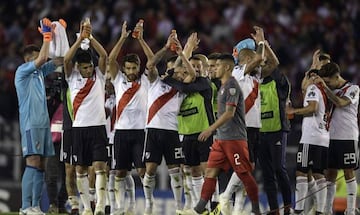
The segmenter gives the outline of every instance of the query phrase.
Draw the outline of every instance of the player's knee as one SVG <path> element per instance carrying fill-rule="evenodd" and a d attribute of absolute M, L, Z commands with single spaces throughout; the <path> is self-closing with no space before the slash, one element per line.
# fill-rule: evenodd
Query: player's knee
<path fill-rule="evenodd" d="M 156 174 L 157 164 L 155 163 L 146 163 L 146 174 L 150 176 L 152 176 Z M 172 167 L 168 166 L 169 169 L 172 169 L 170 168 Z"/>
<path fill-rule="evenodd" d="M 191 173 L 192 177 L 197 177 L 202 176 L 202 170 L 201 166 L 195 166 L 191 167 Z"/>
<path fill-rule="evenodd" d="M 352 169 L 344 169 L 344 176 L 346 180 L 347 180 L 351 179 L 355 177 L 354 170 Z"/>
<path fill-rule="evenodd" d="M 117 170 L 116 173 L 116 177 L 122 178 L 126 177 L 127 173 L 127 172 L 126 168 L 125 170 Z"/>
<path fill-rule="evenodd" d="M 212 168 L 207 168 L 205 172 L 205 177 L 210 178 L 216 178 L 218 175 L 220 171 L 220 169 Z"/>

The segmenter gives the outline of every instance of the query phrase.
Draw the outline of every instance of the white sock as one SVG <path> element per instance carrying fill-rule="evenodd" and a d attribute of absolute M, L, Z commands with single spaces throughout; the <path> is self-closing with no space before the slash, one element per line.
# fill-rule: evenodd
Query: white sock
<path fill-rule="evenodd" d="M 115 171 L 110 171 L 109 177 L 108 190 L 109 199 L 110 203 L 110 207 L 111 213 L 118 209 L 116 202 L 114 186 L 115 186 Z"/>
<path fill-rule="evenodd" d="M 70 202 L 71 209 L 79 209 L 79 201 L 77 196 L 68 196 L 69 204 Z"/>
<path fill-rule="evenodd" d="M 125 196 L 126 188 L 125 190 L 126 185 L 125 181 L 125 177 L 121 178 L 116 176 L 115 179 L 115 195 L 118 206 L 119 211 L 120 213 L 124 213 L 125 211 Z"/>
<path fill-rule="evenodd" d="M 219 183 L 217 182 L 219 182 L 217 179 L 216 184 L 215 191 L 212 196 L 212 202 L 219 202 Z"/>
<path fill-rule="evenodd" d="M 311 197 L 309 197 L 313 200 L 313 204 L 315 205 L 317 204 L 316 200 L 317 202 L 316 198 L 316 194 L 315 194 L 317 190 L 318 189 L 314 178 L 312 176 L 311 181 L 308 181 L 308 194 L 306 195 L 311 195 Z"/>
<path fill-rule="evenodd" d="M 184 207 L 185 209 L 189 209 L 196 206 L 195 205 L 194 203 L 193 205 L 192 198 L 194 194 L 193 190 L 192 181 L 191 171 L 190 167 L 185 167 L 183 168 L 184 174 L 184 194 L 185 202 Z"/>
<path fill-rule="evenodd" d="M 303 211 L 304 210 L 305 200 L 306 195 L 308 190 L 308 184 L 307 177 L 305 176 L 297 176 L 296 179 L 296 183 L 295 200 L 296 204 L 295 206 L 295 210 L 299 210 Z"/>
<path fill-rule="evenodd" d="M 76 173 L 76 177 L 77 187 L 80 194 L 80 197 L 84 206 L 84 209 L 91 209 L 90 203 L 89 188 L 89 182 L 87 173 L 83 174 Z"/>
<path fill-rule="evenodd" d="M 356 206 L 357 186 L 356 179 L 354 176 L 354 178 L 347 180 L 346 181 L 347 199 L 347 209 L 348 211 L 352 211 L 355 210 Z"/>
<path fill-rule="evenodd" d="M 145 174 L 143 182 L 143 186 L 145 199 L 145 213 L 152 213 L 153 201 L 153 191 L 155 187 L 156 182 L 155 179 L 155 175 L 153 175 L 151 176 L 146 173 Z"/>
<path fill-rule="evenodd" d="M 246 193 L 245 189 L 238 189 L 235 193 L 235 199 L 233 211 L 242 211 L 243 209 L 246 198 Z"/>
<path fill-rule="evenodd" d="M 331 215 L 332 211 L 334 198 L 336 190 L 336 184 L 333 182 L 327 181 L 327 195 L 326 200 L 325 211 L 323 212 L 328 213 L 330 213 Z"/>
<path fill-rule="evenodd" d="M 315 195 L 316 195 L 317 208 L 316 211 L 319 212 L 323 213 L 325 209 L 326 199 L 327 193 L 327 189 L 326 187 L 327 183 L 325 178 L 321 178 L 321 179 L 316 180 L 316 183 L 317 191 Z"/>
<path fill-rule="evenodd" d="M 170 182 L 171 186 L 174 196 L 176 207 L 179 210 L 183 209 L 182 208 L 182 200 L 183 182 L 182 175 L 179 167 L 176 167 L 168 170 L 170 177 Z"/>
<path fill-rule="evenodd" d="M 103 170 L 98 170 L 96 171 L 95 172 L 96 176 L 95 180 L 96 198 L 97 202 L 96 203 L 96 207 L 100 207 L 102 211 L 105 210 L 106 196 L 106 178 L 105 171 Z"/>
<path fill-rule="evenodd" d="M 202 186 L 204 182 L 204 180 L 203 176 L 199 176 L 197 177 L 192 177 L 192 181 L 194 194 L 193 202 L 196 202 L 196 205 L 200 199 Z"/>
<path fill-rule="evenodd" d="M 229 180 L 229 181 L 224 192 L 222 193 L 222 197 L 228 199 L 229 199 L 233 196 L 231 195 L 242 187 L 242 183 L 241 181 L 235 172 L 234 172 Z"/>
<path fill-rule="evenodd" d="M 128 173 L 125 179 L 126 189 L 127 196 L 129 200 L 128 208 L 132 211 L 136 210 L 135 209 L 136 202 L 135 201 L 135 183 L 133 178 L 131 174 L 129 173 Z"/>
<path fill-rule="evenodd" d="M 95 195 L 96 197 L 96 188 L 89 188 L 89 197 L 90 201 L 96 202 L 95 201 L 95 197 L 96 199 Z"/>

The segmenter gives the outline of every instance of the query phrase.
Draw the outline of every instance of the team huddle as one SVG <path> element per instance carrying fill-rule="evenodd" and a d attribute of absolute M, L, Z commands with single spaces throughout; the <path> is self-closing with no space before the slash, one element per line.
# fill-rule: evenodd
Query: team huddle
<path fill-rule="evenodd" d="M 331 61 L 330 55 L 315 51 L 312 64 L 301 83 L 303 94 L 303 108 L 293 108 L 290 103 L 290 84 L 285 74 L 278 70 L 279 61 L 265 38 L 263 28 L 254 25 L 254 33 L 234 46 L 233 53 L 212 53 L 207 56 L 195 52 L 200 42 L 197 33 L 192 33 L 183 47 L 175 30 L 171 32 L 163 48 L 154 53 L 143 37 L 144 20 L 139 20 L 132 32 L 128 30 L 126 21 L 122 24 L 121 36 L 109 54 L 95 38 L 90 21 L 81 22 L 79 36 L 69 49 L 47 61 L 52 44 L 59 43 L 55 26 L 49 19 L 45 18 L 40 21 L 43 40 L 42 48 L 31 45 L 26 47 L 23 54 L 25 62 L 16 70 L 15 83 L 19 102 L 21 141 L 26 164 L 22 182 L 22 205 L 20 211 L 22 215 L 45 214 L 40 208 L 41 189 L 44 182 L 44 158 L 55 154 L 51 138 L 50 122 L 47 112 L 44 78 L 58 67 L 63 65 L 63 81 L 66 86 L 62 92 L 64 108 L 62 134 L 62 157 L 66 166 L 66 187 L 72 214 L 94 215 L 104 215 L 107 198 L 110 204 L 110 215 L 135 214 L 135 184 L 130 172 L 134 166 L 142 182 L 145 200 L 144 215 L 154 215 L 154 194 L 157 168 L 164 159 L 168 168 L 171 188 L 175 201 L 174 214 L 192 215 L 201 214 L 246 214 L 243 209 L 246 197 L 251 201 L 251 214 L 305 214 L 305 200 L 310 193 L 314 198 L 314 214 L 332 214 L 332 204 L 336 190 L 335 183 L 338 169 L 343 169 L 347 187 L 347 215 L 355 215 L 357 186 L 354 170 L 358 165 L 358 126 L 357 119 L 359 96 L 359 87 L 341 78 L 339 65 Z M 290 129 L 288 114 L 303 115 L 302 134 L 298 148 L 297 159 L 295 202 L 292 202 L 291 184 L 286 169 L 286 156 L 287 134 Z M 264 187 L 270 211 L 261 211 L 259 204 L 259 189 L 252 172 L 258 164 L 262 172 Z M 140 71 L 141 65 L 139 55 L 122 50 L 123 45 L 130 37 L 138 41 L 147 59 L 144 71 Z M 234 171 L 223 192 L 219 194 L 218 176 L 224 171 Z M 60 19 L 56 29 L 66 29 L 66 22 Z M 278 201 L 278 189 L 281 194 L 284 206 L 280 208 Z M 165 60 L 165 71 L 160 71 L 159 63 Z M 119 63 L 118 55 L 125 52 Z M 234 206 L 230 201 L 235 196 Z M 79 209 L 79 200 L 84 207 Z M 164 59 L 171 52 L 171 57 Z"/>

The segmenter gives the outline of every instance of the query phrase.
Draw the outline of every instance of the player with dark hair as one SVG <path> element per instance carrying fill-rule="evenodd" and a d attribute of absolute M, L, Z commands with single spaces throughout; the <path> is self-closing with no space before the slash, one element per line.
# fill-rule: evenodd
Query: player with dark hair
<path fill-rule="evenodd" d="M 333 104 L 330 110 L 330 121 L 329 130 L 330 136 L 329 153 L 328 168 L 326 174 L 326 178 L 328 182 L 327 189 L 328 187 L 327 194 L 325 213 L 332 213 L 332 206 L 336 189 L 336 180 L 338 169 L 343 169 L 347 188 L 347 208 L 345 212 L 346 215 L 355 215 L 356 203 L 357 184 L 354 169 L 358 168 L 358 136 L 359 134 L 357 118 L 359 101 L 359 86 L 346 81 L 340 74 L 340 67 L 335 63 L 331 62 L 322 66 L 318 76 L 314 76 L 314 82 L 320 84 L 324 87 L 326 95 Z"/>
<path fill-rule="evenodd" d="M 260 214 L 259 205 L 258 188 L 256 182 L 251 174 L 252 168 L 251 164 L 249 160 L 249 155 L 247 145 L 247 140 L 245 120 L 243 95 L 238 84 L 232 75 L 232 71 L 235 65 L 234 59 L 231 54 L 221 54 L 216 62 L 216 77 L 220 79 L 222 84 L 218 94 L 218 119 L 208 128 L 199 135 L 198 140 L 205 141 L 216 131 L 215 139 L 211 149 L 208 161 L 208 166 L 206 170 L 204 182 L 201 193 L 201 198 L 194 209 L 186 210 L 183 214 L 195 215 L 198 214 L 205 214 L 205 208 L 212 195 L 215 190 L 217 177 L 222 169 L 227 171 L 231 166 L 244 184 L 245 188 L 252 203 L 252 212 L 255 214 Z"/>
<path fill-rule="evenodd" d="M 141 63 L 138 54 L 130 53 L 122 57 L 122 65 L 120 67 L 116 60 L 126 39 L 128 38 L 130 31 L 127 31 L 127 26 L 125 21 L 122 26 L 121 36 L 109 55 L 109 73 L 115 90 L 116 102 L 115 134 L 114 138 L 115 158 L 116 164 L 115 193 L 119 209 L 113 213 L 121 214 L 125 212 L 125 190 L 130 189 L 130 203 L 128 207 L 127 213 L 135 213 L 135 190 L 133 178 L 129 172 L 134 164 L 142 181 L 145 173 L 145 165 L 142 159 L 142 154 L 144 146 L 145 136 L 146 109 L 147 101 L 147 92 L 149 88 L 149 82 L 145 74 L 140 72 Z M 140 25 L 133 30 L 139 32 L 137 39 L 142 47 L 148 59 L 152 57 L 153 53 L 143 38 L 143 29 Z M 127 185 L 132 185 L 129 189 Z"/>
<path fill-rule="evenodd" d="M 97 200 L 95 211 L 95 215 L 101 215 L 105 214 L 105 206 L 106 194 L 105 190 L 106 184 L 106 149 L 107 139 L 105 126 L 106 122 L 105 113 L 105 71 L 106 67 L 107 53 L 101 45 L 91 34 L 91 23 L 81 23 L 80 35 L 64 57 L 64 70 L 69 87 L 72 107 L 73 111 L 72 115 L 73 119 L 72 131 L 73 147 L 73 155 L 76 165 L 76 169 L 77 185 L 84 208 L 83 215 L 92 214 L 89 196 L 89 190 L 88 167 L 92 165 L 96 173 L 95 185 Z M 91 53 L 88 50 L 84 51 L 78 49 L 85 38 L 90 39 L 90 44 L 99 55 L 98 66 L 95 67 Z M 72 62 L 75 57 L 75 66 Z"/>

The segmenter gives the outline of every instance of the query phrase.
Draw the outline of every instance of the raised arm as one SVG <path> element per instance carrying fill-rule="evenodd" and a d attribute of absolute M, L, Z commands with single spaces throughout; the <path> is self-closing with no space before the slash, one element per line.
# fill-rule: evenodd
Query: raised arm
<path fill-rule="evenodd" d="M 90 39 L 90 44 L 98 54 L 99 55 L 98 66 L 100 70 L 104 75 L 106 71 L 107 53 L 106 51 L 103 47 L 95 38 L 91 36 L 89 39 Z"/>
<path fill-rule="evenodd" d="M 251 33 L 251 35 L 255 41 L 258 46 L 257 50 L 257 54 L 261 55 L 263 60 L 265 64 L 262 65 L 262 77 L 266 77 L 270 75 L 277 67 L 279 63 L 278 59 L 268 43 L 265 39 L 264 34 L 264 32 L 262 28 L 258 26 L 254 26 L 255 34 Z"/>
<path fill-rule="evenodd" d="M 183 81 L 185 83 L 190 83 L 194 81 L 196 74 L 195 70 L 189 61 L 187 56 L 185 56 L 185 55 L 180 42 L 177 38 L 172 38 L 173 42 L 175 42 L 176 46 L 176 52 L 182 61 L 183 66 L 186 68 L 187 72 L 186 76 Z"/>
<path fill-rule="evenodd" d="M 134 30 L 138 31 L 139 33 L 138 40 L 147 58 L 147 62 L 148 61 L 154 57 L 154 53 L 153 52 L 146 42 L 143 37 L 143 33 L 144 29 L 143 30 L 143 25 L 138 25 L 140 26 L 136 26 Z"/>
<path fill-rule="evenodd" d="M 279 61 L 277 57 L 271 48 L 268 42 L 269 41 L 265 41 L 265 54 L 266 62 L 264 66 L 262 68 L 262 76 L 264 77 L 268 76 L 278 67 L 279 63 Z"/>
<path fill-rule="evenodd" d="M 192 55 L 193 51 L 196 50 L 200 41 L 197 36 L 197 35 L 196 31 L 189 36 L 187 41 L 185 45 L 183 51 L 184 55 L 188 60 Z M 181 59 L 180 55 L 176 60 L 174 66 L 179 66 Z"/>
<path fill-rule="evenodd" d="M 36 68 L 38 68 L 44 64 L 47 60 L 49 53 L 50 42 L 52 39 L 52 33 L 51 21 L 47 18 L 43 18 L 40 22 L 41 32 L 43 35 L 43 43 L 42 45 L 38 56 L 34 61 Z"/>
<path fill-rule="evenodd" d="M 119 70 L 119 65 L 117 61 L 117 58 L 124 43 L 126 39 L 129 35 L 131 31 L 129 30 L 128 32 L 127 27 L 127 23 L 128 22 L 124 21 L 122 26 L 122 30 L 121 35 L 119 39 L 113 48 L 109 55 L 108 63 L 109 63 L 109 72 L 112 79 L 114 79 L 116 76 Z"/>
<path fill-rule="evenodd" d="M 302 93 L 304 94 L 306 90 L 307 85 L 307 81 L 308 83 L 310 77 L 308 73 L 312 70 L 316 70 L 320 69 L 321 65 L 320 67 L 319 57 L 320 53 L 320 49 L 319 49 L 315 51 L 312 58 L 312 64 L 310 68 L 307 72 L 305 72 L 304 78 L 302 80 L 301 85 Z"/>
<path fill-rule="evenodd" d="M 196 31 L 189 36 L 189 37 L 186 44 L 185 44 L 183 52 L 184 52 L 184 56 L 188 59 L 192 56 L 193 51 L 197 49 L 200 42 L 200 39 L 199 41 Z"/>
<path fill-rule="evenodd" d="M 91 33 L 91 26 L 88 25 L 84 26 L 82 22 L 80 25 L 80 34 L 73 45 L 69 49 L 64 57 L 64 71 L 66 76 L 68 76 L 71 74 L 73 66 L 72 60 L 74 57 L 78 48 L 79 48 L 83 39 L 88 38 L 88 34 L 89 36 Z"/>
<path fill-rule="evenodd" d="M 148 73 L 147 76 L 150 82 L 154 82 L 158 76 L 158 72 L 156 66 L 162 59 L 166 53 L 170 46 L 170 43 L 171 39 L 173 36 L 174 35 L 170 34 L 164 47 L 157 52 L 155 54 L 151 59 L 147 61 L 146 68 L 148 69 Z"/>

